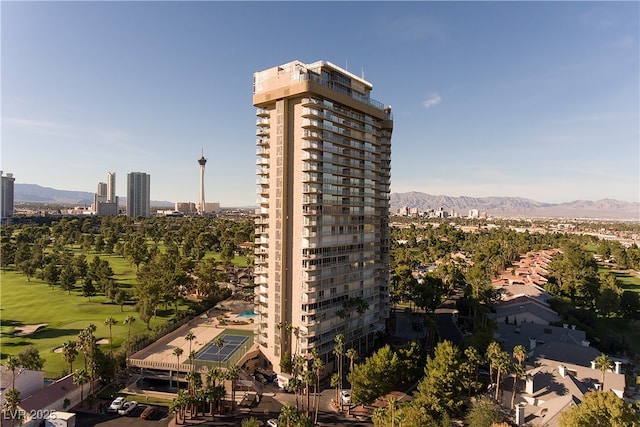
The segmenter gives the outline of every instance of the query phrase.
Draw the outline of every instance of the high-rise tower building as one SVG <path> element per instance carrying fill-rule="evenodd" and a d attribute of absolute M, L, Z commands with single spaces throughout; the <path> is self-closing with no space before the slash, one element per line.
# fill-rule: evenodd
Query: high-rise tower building
<path fill-rule="evenodd" d="M 206 213 L 205 193 L 204 184 L 204 178 L 205 166 L 207 161 L 202 152 L 201 158 L 198 159 L 199 168 L 200 172 L 200 186 L 199 190 L 198 211 L 201 216 Z"/>
<path fill-rule="evenodd" d="M 14 209 L 14 185 L 15 179 L 11 173 L 7 173 L 5 176 L 0 170 L 1 182 L 0 191 L 0 200 L 1 204 L 0 209 L 1 213 L 0 217 L 3 218 L 13 217 Z"/>
<path fill-rule="evenodd" d="M 315 348 L 327 364 L 333 362 L 332 351 L 336 334 L 344 334 L 345 348 L 353 347 L 362 355 L 373 348 L 389 314 L 389 238 L 388 223 L 390 188 L 390 155 L 393 124 L 390 108 L 370 97 L 371 83 L 329 62 L 322 61 L 311 64 L 295 61 L 254 74 L 253 104 L 257 109 L 257 165 L 258 201 L 255 248 L 256 311 L 259 315 L 255 331 L 256 341 L 277 371 L 282 358 L 297 354 L 306 354 Z"/>
<path fill-rule="evenodd" d="M 105 198 L 104 199 L 104 201 L 107 201 L 107 183 L 101 182 L 99 182 L 97 186 L 97 193 L 96 191 L 97 196 Z"/>
<path fill-rule="evenodd" d="M 150 175 L 140 172 L 132 172 L 127 175 L 127 215 L 133 217 L 141 216 L 146 217 L 150 217 Z"/>
<path fill-rule="evenodd" d="M 107 173 L 107 192 L 106 197 L 107 195 L 107 202 L 111 203 L 115 203 L 117 202 L 116 195 L 116 176 L 115 172 L 111 172 Z"/>

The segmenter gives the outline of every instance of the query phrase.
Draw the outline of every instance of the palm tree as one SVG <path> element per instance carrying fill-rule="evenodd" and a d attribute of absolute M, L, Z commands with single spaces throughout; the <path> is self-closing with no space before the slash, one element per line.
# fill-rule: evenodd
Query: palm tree
<path fill-rule="evenodd" d="M 20 419 L 21 415 L 18 410 L 18 406 L 20 405 L 21 401 L 20 396 L 20 392 L 16 389 L 12 387 L 5 393 L 4 397 L 4 401 L 2 409 L 4 413 L 3 412 L 3 417 L 8 416 L 11 420 L 11 426 L 13 427 L 15 419 Z"/>
<path fill-rule="evenodd" d="M 20 367 L 20 361 L 17 356 L 9 355 L 5 363 L 5 365 L 7 369 L 12 371 L 12 389 L 15 389 L 15 376 L 16 376 L 15 372 L 18 367 Z"/>
<path fill-rule="evenodd" d="M 343 371 L 342 367 L 343 365 L 342 361 L 342 357 L 344 353 L 344 334 L 339 334 L 335 336 L 334 341 L 335 343 L 333 351 L 337 357 L 338 369 L 339 378 L 340 376 L 339 390 L 341 390 L 343 382 Z M 342 404 L 341 407 L 342 409 Z"/>
<path fill-rule="evenodd" d="M 212 340 L 212 343 L 217 347 L 218 351 L 218 366 L 221 366 L 221 362 L 220 358 L 221 354 L 221 350 L 224 346 L 224 341 L 223 337 L 219 335 Z"/>
<path fill-rule="evenodd" d="M 189 331 L 185 337 L 185 340 L 189 341 L 189 354 L 191 357 L 192 347 L 192 341 L 195 340 L 196 336 L 194 335 L 192 331 Z M 190 362 L 193 363 L 193 361 Z"/>
<path fill-rule="evenodd" d="M 515 400 L 517 391 L 517 387 L 518 381 L 526 376 L 526 372 L 523 366 L 519 364 L 511 364 L 511 373 L 514 377 L 514 381 L 512 393 L 511 405 L 511 409 L 513 409 L 515 405 Z"/>
<path fill-rule="evenodd" d="M 601 371 L 602 373 L 601 386 L 601 390 L 604 391 L 604 386 L 605 374 L 607 370 L 612 369 L 613 365 L 613 361 L 605 354 L 603 353 L 594 359 L 595 364 L 595 368 Z"/>
<path fill-rule="evenodd" d="M 386 409 L 384 408 L 379 407 L 374 409 L 372 416 L 372 420 L 374 424 L 374 427 L 380 427 L 384 425 L 384 421 L 386 414 Z"/>
<path fill-rule="evenodd" d="M 177 359 L 176 382 L 178 394 L 180 392 L 179 385 L 179 381 L 180 361 L 180 357 L 183 353 L 183 349 L 180 347 L 174 347 L 173 352 L 173 356 L 174 354 L 177 358 Z"/>
<path fill-rule="evenodd" d="M 176 414 L 176 424 L 182 424 L 182 420 L 180 418 L 182 411 L 182 406 L 184 405 L 184 401 L 180 393 L 176 398 L 174 398 L 170 406 L 169 407 L 169 412 L 172 412 Z"/>
<path fill-rule="evenodd" d="M 350 361 L 350 372 L 352 372 L 354 367 L 354 360 L 358 360 L 359 356 L 357 350 L 354 348 L 348 348 L 345 354 L 346 356 Z"/>
<path fill-rule="evenodd" d="M 89 358 L 89 363 L 88 370 L 85 368 L 89 377 L 90 390 L 90 394 L 93 394 L 94 381 L 95 377 L 95 353 L 96 341 L 94 336 L 94 332 L 96 332 L 97 328 L 96 324 L 91 323 L 85 328 L 84 341 L 83 345 L 86 351 L 85 360 L 86 364 L 86 356 L 90 357 Z"/>
<path fill-rule="evenodd" d="M 109 332 L 110 336 L 109 343 L 110 354 L 112 357 L 112 326 L 118 323 L 116 319 L 111 316 L 105 320 L 104 323 L 109 328 Z"/>
<path fill-rule="evenodd" d="M 493 340 L 488 346 L 486 352 L 486 358 L 489 363 L 490 371 L 490 381 L 493 381 L 493 377 L 494 359 L 502 350 L 499 343 Z"/>
<path fill-rule="evenodd" d="M 212 384 L 213 386 L 217 386 L 216 385 L 217 380 L 221 377 L 221 373 L 218 368 L 213 368 L 215 369 L 209 369 L 206 374 L 206 380 L 207 384 L 213 383 Z"/>
<path fill-rule="evenodd" d="M 501 378 L 502 373 L 509 370 L 509 366 L 511 362 L 508 353 L 504 352 L 505 351 L 501 351 L 496 355 L 494 357 L 493 362 L 497 368 L 496 386 L 495 401 L 498 402 L 499 400 L 499 394 Z"/>
<path fill-rule="evenodd" d="M 304 382 L 306 391 L 306 413 L 307 417 L 309 415 L 310 405 L 310 385 L 315 381 L 315 377 L 314 373 L 310 370 L 305 370 L 302 375 L 302 381 Z"/>
<path fill-rule="evenodd" d="M 134 323 L 136 319 L 132 315 L 128 315 L 124 320 L 123 323 L 127 325 L 128 325 L 127 347 L 127 351 L 130 352 L 131 342 L 130 343 L 131 327 L 133 323 Z"/>
<path fill-rule="evenodd" d="M 337 407 L 339 400 L 339 391 L 338 391 L 340 383 L 340 379 L 339 374 L 335 373 L 331 376 L 330 382 L 330 386 L 335 387 L 336 392 L 335 395 L 335 403 Z"/>
<path fill-rule="evenodd" d="M 73 375 L 73 382 L 75 385 L 79 385 L 81 388 L 81 397 L 80 402 L 84 401 L 83 395 L 84 397 L 83 392 L 84 384 L 86 384 L 89 380 L 89 376 L 86 370 L 82 369 L 80 370 L 76 370 Z"/>
<path fill-rule="evenodd" d="M 240 367 L 236 364 L 235 364 L 229 368 L 226 374 L 226 378 L 231 381 L 232 391 L 232 411 L 234 410 L 235 406 L 236 382 L 239 378 L 240 371 Z"/>
<path fill-rule="evenodd" d="M 514 380 L 512 397 L 511 404 L 511 409 L 513 409 L 515 404 L 515 397 L 517 390 L 517 384 L 518 380 L 524 377 L 525 373 L 524 369 L 522 366 L 523 361 L 526 359 L 528 354 L 526 348 L 522 345 L 516 345 L 513 350 L 513 357 L 518 361 L 518 365 L 513 367 L 512 372 L 514 376 Z"/>
<path fill-rule="evenodd" d="M 291 427 L 292 423 L 296 420 L 297 413 L 295 409 L 290 403 L 286 403 L 281 409 L 280 416 L 279 414 L 278 420 L 287 427 Z"/>
<path fill-rule="evenodd" d="M 314 348 L 312 351 L 313 359 L 313 368 L 316 376 L 315 389 L 314 387 L 315 397 L 315 409 L 314 424 L 317 424 L 318 415 L 319 407 L 319 389 L 320 377 L 324 368 L 324 364 L 319 356 L 317 349 Z"/>
<path fill-rule="evenodd" d="M 392 397 L 388 399 L 388 407 L 390 410 L 391 423 L 391 427 L 394 427 L 395 421 L 395 411 L 397 403 L 397 400 L 393 397 Z"/>
<path fill-rule="evenodd" d="M 523 361 L 527 358 L 528 354 L 526 348 L 522 345 L 516 345 L 513 350 L 513 357 L 517 360 L 520 365 L 522 365 Z"/>
<path fill-rule="evenodd" d="M 77 342 L 71 340 L 63 343 L 63 356 L 66 363 L 69 363 L 70 367 L 70 373 L 73 373 L 73 363 L 75 359 L 78 354 Z"/>

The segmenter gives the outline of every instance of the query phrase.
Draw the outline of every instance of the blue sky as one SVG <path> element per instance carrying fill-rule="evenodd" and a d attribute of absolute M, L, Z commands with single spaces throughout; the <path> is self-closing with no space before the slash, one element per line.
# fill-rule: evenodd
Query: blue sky
<path fill-rule="evenodd" d="M 454 196 L 519 196 L 547 202 L 610 198 L 640 202 L 640 91 L 639 42 L 640 2 L 41 2 L 1 2 L 2 131 L 1 170 L 15 174 L 16 182 L 93 192 L 109 171 L 117 172 L 117 194 L 125 196 L 127 172 L 139 171 L 151 174 L 151 200 L 196 201 L 198 193 L 198 159 L 203 148 L 206 158 L 206 200 L 226 206 L 255 205 L 255 109 L 252 105 L 252 73 L 298 59 L 306 63 L 328 60 L 374 83 L 372 97 L 392 107 L 395 121 L 392 142 L 392 192 L 416 191 Z"/>

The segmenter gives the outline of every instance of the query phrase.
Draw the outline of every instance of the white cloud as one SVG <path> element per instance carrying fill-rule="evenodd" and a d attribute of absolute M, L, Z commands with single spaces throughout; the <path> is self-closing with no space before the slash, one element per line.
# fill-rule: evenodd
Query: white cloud
<path fill-rule="evenodd" d="M 442 99 L 441 96 L 436 93 L 432 93 L 434 94 L 430 94 L 428 98 L 422 103 L 425 109 L 428 109 L 436 106 L 441 103 Z"/>

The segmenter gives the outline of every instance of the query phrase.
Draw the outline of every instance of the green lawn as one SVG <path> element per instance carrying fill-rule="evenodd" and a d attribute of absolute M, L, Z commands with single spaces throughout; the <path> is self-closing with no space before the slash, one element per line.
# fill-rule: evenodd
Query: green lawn
<path fill-rule="evenodd" d="M 0 272 L 0 291 L 2 296 L 1 323 L 0 329 L 2 344 L 0 357 L 4 359 L 11 354 L 15 354 L 30 346 L 37 348 L 45 361 L 45 375 L 52 378 L 59 377 L 68 367 L 60 353 L 53 351 L 67 341 L 76 339 L 78 333 L 92 323 L 97 326 L 96 339 L 109 339 L 109 328 L 103 324 L 105 319 L 112 316 L 119 322 L 112 327 L 114 350 L 122 345 L 127 338 L 128 326 L 122 323 L 128 315 L 133 315 L 136 319 L 131 328 L 132 335 L 145 330 L 145 324 L 140 320 L 133 304 L 124 306 L 124 311 L 103 296 L 96 296 L 89 299 L 81 295 L 79 287 L 70 294 L 58 288 L 52 289 L 41 280 L 34 278 L 29 283 L 24 275 L 11 271 Z M 40 324 L 45 322 L 47 326 L 28 336 L 18 337 L 13 335 L 15 326 Z M 158 317 L 151 320 L 150 327 L 165 323 L 173 314 L 171 307 L 168 311 L 158 310 Z M 132 286 L 132 279 L 116 274 L 115 279 L 126 287 L 128 282 Z M 116 256 L 108 259 L 116 273 L 120 269 Z M 73 365 L 81 366 L 83 362 L 81 354 Z M 103 344 L 101 348 L 108 353 L 109 345 Z"/>

